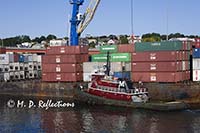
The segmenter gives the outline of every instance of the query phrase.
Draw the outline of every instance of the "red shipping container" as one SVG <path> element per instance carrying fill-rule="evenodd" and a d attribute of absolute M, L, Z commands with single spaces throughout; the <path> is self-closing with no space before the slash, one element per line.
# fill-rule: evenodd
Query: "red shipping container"
<path fill-rule="evenodd" d="M 6 48 L 0 47 L 0 54 L 5 54 L 6 52 Z"/>
<path fill-rule="evenodd" d="M 195 42 L 194 44 L 195 48 L 200 48 L 200 42 Z"/>
<path fill-rule="evenodd" d="M 195 38 L 195 42 L 199 42 L 200 44 L 200 38 Z"/>
<path fill-rule="evenodd" d="M 118 52 L 121 53 L 131 53 L 135 52 L 135 45 L 131 44 L 122 44 L 118 45 Z"/>
<path fill-rule="evenodd" d="M 81 56 L 83 55 L 46 55 L 42 56 L 42 63 L 45 64 L 52 64 L 59 63 L 57 64 L 64 63 L 62 64 L 67 63 L 82 63 L 82 59 Z"/>
<path fill-rule="evenodd" d="M 180 54 L 183 54 L 179 51 L 161 51 L 157 52 L 142 52 L 132 53 L 132 61 L 136 62 L 143 61 L 143 62 L 146 61 L 144 62 L 153 61 L 175 61 L 182 60 L 182 55 Z"/>
<path fill-rule="evenodd" d="M 100 51 L 96 49 L 89 49 L 88 54 L 91 55 L 100 54 Z"/>
<path fill-rule="evenodd" d="M 176 62 L 133 62 L 132 65 L 132 72 L 160 72 L 158 71 L 163 72 L 172 72 L 181 71 L 182 69 L 182 62 L 178 62 L 180 61 Z"/>
<path fill-rule="evenodd" d="M 86 62 L 90 61 L 89 60 L 89 55 L 87 54 L 83 54 L 79 56 L 81 56 L 81 63 Z"/>
<path fill-rule="evenodd" d="M 144 82 L 179 82 L 185 80 L 184 77 L 184 73 L 186 72 L 158 72 L 154 73 L 150 72 L 133 72 L 132 75 L 132 81 L 137 82 L 141 81 Z"/>
<path fill-rule="evenodd" d="M 69 54 L 87 54 L 88 52 L 88 46 L 58 46 L 54 47 L 48 47 L 46 51 L 46 54 L 49 55 L 55 55 L 66 54 L 64 55 Z"/>
<path fill-rule="evenodd" d="M 82 72 L 83 70 L 83 68 L 81 64 L 42 64 L 42 72 L 44 73 L 49 72 L 53 72 L 53 73 L 57 72 L 60 73 L 67 73 L 67 72 L 71 73 L 76 72 Z"/>
<path fill-rule="evenodd" d="M 43 73 L 42 76 L 42 81 L 47 82 L 73 82 L 82 81 L 83 79 L 83 73 Z"/>
<path fill-rule="evenodd" d="M 14 54 L 14 62 L 19 62 L 19 54 L 15 53 Z"/>

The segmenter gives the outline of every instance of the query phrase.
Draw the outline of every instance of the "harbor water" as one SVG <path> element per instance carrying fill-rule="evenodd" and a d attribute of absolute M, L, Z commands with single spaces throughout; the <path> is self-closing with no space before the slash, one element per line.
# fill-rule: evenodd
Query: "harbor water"
<path fill-rule="evenodd" d="M 137 110 L 128 108 L 124 108 L 103 106 L 92 106 L 80 105 L 73 102 L 74 106 L 65 107 L 45 108 L 39 107 L 36 103 L 37 107 L 17 106 L 18 102 L 22 104 L 22 100 L 25 104 L 31 101 L 37 103 L 39 101 L 47 101 L 50 99 L 36 98 L 27 98 L 8 96 L 1 96 L 0 107 L 0 133 L 9 132 L 26 132 L 33 133 L 40 132 L 49 133 L 53 132 L 62 133 L 62 132 L 69 133 L 91 133 L 95 132 L 100 133 L 161 133 L 200 133 L 200 110 L 190 110 L 171 112 L 158 112 L 146 110 Z M 59 101 L 72 104 L 72 102 L 64 99 L 53 99 L 54 102 Z M 10 100 L 14 100 L 15 104 L 11 104 Z"/>

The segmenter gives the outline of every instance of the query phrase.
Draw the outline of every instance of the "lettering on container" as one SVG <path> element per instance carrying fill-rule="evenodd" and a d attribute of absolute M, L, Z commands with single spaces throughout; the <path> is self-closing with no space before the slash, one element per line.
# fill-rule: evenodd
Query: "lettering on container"
<path fill-rule="evenodd" d="M 56 63 L 60 63 L 61 62 L 60 57 L 57 57 L 56 59 Z"/>
<path fill-rule="evenodd" d="M 150 70 L 156 70 L 157 68 L 156 69 L 156 64 L 150 64 Z"/>
<path fill-rule="evenodd" d="M 56 68 L 56 72 L 61 72 L 61 70 L 60 66 L 57 66 Z"/>
<path fill-rule="evenodd" d="M 122 59 L 127 58 L 127 56 L 113 56 L 113 59 Z"/>
<path fill-rule="evenodd" d="M 61 75 L 56 75 L 56 80 L 61 80 Z"/>
<path fill-rule="evenodd" d="M 162 44 L 160 43 L 153 43 L 150 45 L 155 46 L 160 46 Z"/>
<path fill-rule="evenodd" d="M 155 60 L 156 58 L 156 53 L 151 53 L 150 56 L 150 60 Z"/>
<path fill-rule="evenodd" d="M 107 59 L 107 57 L 94 57 L 94 59 Z"/>
<path fill-rule="evenodd" d="M 63 48 L 61 48 L 60 51 L 60 53 L 65 53 L 65 49 Z"/>
<path fill-rule="evenodd" d="M 116 48 L 112 47 L 104 47 L 106 48 L 102 48 L 102 50 L 114 50 Z"/>
<path fill-rule="evenodd" d="M 156 76 L 151 76 L 150 79 L 150 81 L 156 81 Z"/>

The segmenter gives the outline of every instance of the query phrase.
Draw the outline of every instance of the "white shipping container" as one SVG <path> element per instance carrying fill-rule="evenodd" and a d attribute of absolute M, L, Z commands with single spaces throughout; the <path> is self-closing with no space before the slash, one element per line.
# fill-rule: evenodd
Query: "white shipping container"
<path fill-rule="evenodd" d="M 10 64 L 8 63 L 14 62 L 14 55 L 12 54 L 0 54 L 0 64 Z"/>
<path fill-rule="evenodd" d="M 33 62 L 41 62 L 42 58 L 42 56 L 41 55 L 33 54 Z"/>
<path fill-rule="evenodd" d="M 193 70 L 193 81 L 200 81 L 200 70 Z"/>
<path fill-rule="evenodd" d="M 32 60 L 33 62 L 37 62 L 38 60 L 38 55 L 37 54 L 33 54 L 32 56 Z"/>
<path fill-rule="evenodd" d="M 28 62 L 33 62 L 33 55 L 28 55 Z"/>
<path fill-rule="evenodd" d="M 24 62 L 33 62 L 33 55 L 31 54 L 24 54 Z"/>
<path fill-rule="evenodd" d="M 101 72 L 106 70 L 105 66 L 106 64 L 106 62 L 84 62 L 83 65 L 83 72 L 86 73 L 90 73 L 100 70 Z M 114 72 L 122 72 L 123 70 L 126 71 L 131 71 L 131 63 L 114 62 L 113 62 L 111 62 L 111 71 Z"/>
<path fill-rule="evenodd" d="M 7 73 L 4 73 L 4 80 L 5 82 L 10 81 L 10 75 L 7 71 Z"/>
<path fill-rule="evenodd" d="M 193 59 L 193 69 L 196 70 L 200 69 L 200 58 L 197 58 Z"/>
<path fill-rule="evenodd" d="M 42 62 L 42 55 L 38 55 L 37 60 L 37 62 Z"/>

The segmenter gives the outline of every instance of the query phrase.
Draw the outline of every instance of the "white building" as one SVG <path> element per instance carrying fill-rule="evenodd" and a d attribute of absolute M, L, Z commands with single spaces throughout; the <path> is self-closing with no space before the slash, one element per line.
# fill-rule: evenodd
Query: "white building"
<path fill-rule="evenodd" d="M 65 46 L 67 44 L 67 40 L 63 39 L 57 39 L 55 40 L 56 39 L 50 40 L 49 46 L 50 45 L 51 46 Z"/>

